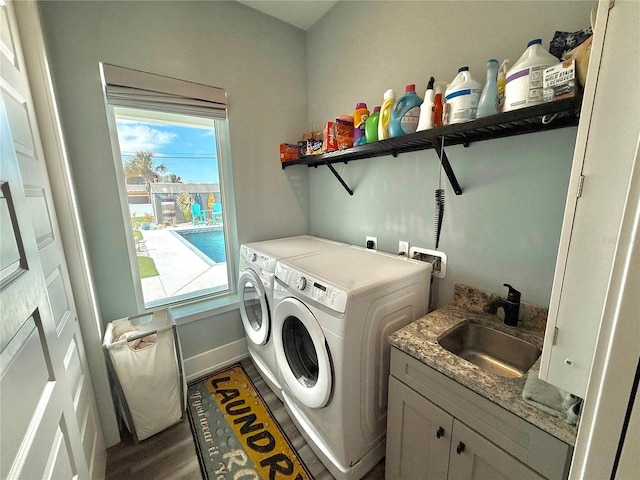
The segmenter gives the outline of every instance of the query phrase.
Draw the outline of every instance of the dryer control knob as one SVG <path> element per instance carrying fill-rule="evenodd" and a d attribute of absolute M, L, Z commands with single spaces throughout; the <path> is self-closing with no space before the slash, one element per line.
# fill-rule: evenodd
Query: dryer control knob
<path fill-rule="evenodd" d="M 250 259 L 253 263 L 254 262 L 257 260 L 257 254 L 254 252 L 253 252 L 250 257 Z"/>
<path fill-rule="evenodd" d="M 302 276 L 301 276 L 297 278 L 296 283 L 296 287 L 301 291 L 305 289 L 307 284 L 306 278 Z"/>

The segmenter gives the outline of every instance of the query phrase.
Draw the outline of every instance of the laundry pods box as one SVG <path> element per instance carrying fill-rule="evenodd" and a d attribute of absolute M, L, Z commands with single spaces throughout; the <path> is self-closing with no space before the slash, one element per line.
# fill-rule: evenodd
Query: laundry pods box
<path fill-rule="evenodd" d="M 323 141 L 310 138 L 306 140 L 306 155 L 317 155 L 322 153 L 322 142 Z"/>
<path fill-rule="evenodd" d="M 282 143 L 280 146 L 280 161 L 283 162 L 291 160 L 298 158 L 298 146 L 296 145 L 286 143 Z"/>
<path fill-rule="evenodd" d="M 343 115 L 336 117 L 335 126 L 337 148 L 341 150 L 353 147 L 354 137 L 354 121 L 353 116 Z"/>
<path fill-rule="evenodd" d="M 334 122 L 330 121 L 325 124 L 323 131 L 322 144 L 322 153 L 338 150 L 338 146 L 337 142 L 335 129 Z"/>
<path fill-rule="evenodd" d="M 545 102 L 566 98 L 575 97 L 578 93 L 578 84 L 576 74 L 576 67 L 575 60 L 571 59 L 562 62 L 545 69 L 543 73 L 543 97 Z"/>

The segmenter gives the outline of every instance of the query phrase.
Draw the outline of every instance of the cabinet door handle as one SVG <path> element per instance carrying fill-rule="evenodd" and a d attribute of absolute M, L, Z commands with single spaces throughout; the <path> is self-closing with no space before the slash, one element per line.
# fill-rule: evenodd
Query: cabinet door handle
<path fill-rule="evenodd" d="M 456 449 L 457 454 L 461 454 L 465 449 L 465 444 L 463 442 L 459 442 L 459 443 Z"/>
<path fill-rule="evenodd" d="M 437 430 L 436 435 L 437 438 L 441 438 L 444 435 L 445 431 L 443 427 L 439 427 Z"/>

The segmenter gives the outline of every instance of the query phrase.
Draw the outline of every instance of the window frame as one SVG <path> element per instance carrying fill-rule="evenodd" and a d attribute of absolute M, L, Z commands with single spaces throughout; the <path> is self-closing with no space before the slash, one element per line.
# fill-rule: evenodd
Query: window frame
<path fill-rule="evenodd" d="M 238 244 L 231 149 L 228 118 L 205 117 L 213 122 L 215 136 L 221 201 L 224 207 L 222 212 L 225 237 L 226 259 L 228 287 L 223 291 L 202 294 L 181 300 L 172 300 L 158 304 L 146 306 L 141 282 L 130 219 L 130 212 L 127 197 L 127 192 L 116 120 L 116 106 L 109 103 L 106 93 L 106 84 L 101 63 L 101 70 L 108 131 L 112 150 L 122 223 L 124 230 L 131 277 L 138 314 L 142 314 L 165 308 L 171 308 L 178 323 L 186 323 L 199 320 L 212 314 L 231 310 L 238 305 L 237 287 L 238 267 Z M 152 107 L 146 108 L 137 105 L 123 108 L 168 114 Z M 183 112 L 172 106 L 172 113 L 193 117 L 203 117 L 187 110 Z"/>

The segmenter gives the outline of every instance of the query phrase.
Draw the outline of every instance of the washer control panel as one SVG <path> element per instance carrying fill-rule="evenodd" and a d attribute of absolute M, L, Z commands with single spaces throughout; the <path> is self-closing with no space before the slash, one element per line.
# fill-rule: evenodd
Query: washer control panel
<path fill-rule="evenodd" d="M 337 312 L 344 313 L 346 309 L 347 295 L 345 291 L 336 288 L 321 280 L 281 263 L 277 263 L 276 268 L 276 278 L 288 286 L 289 291 L 300 298 L 308 298 L 328 307 Z"/>
<path fill-rule="evenodd" d="M 242 245 L 240 255 L 241 253 L 241 257 L 245 259 L 249 265 L 270 271 L 272 271 L 275 269 L 276 259 L 272 257 L 268 256 L 256 251 L 249 247 Z"/>

